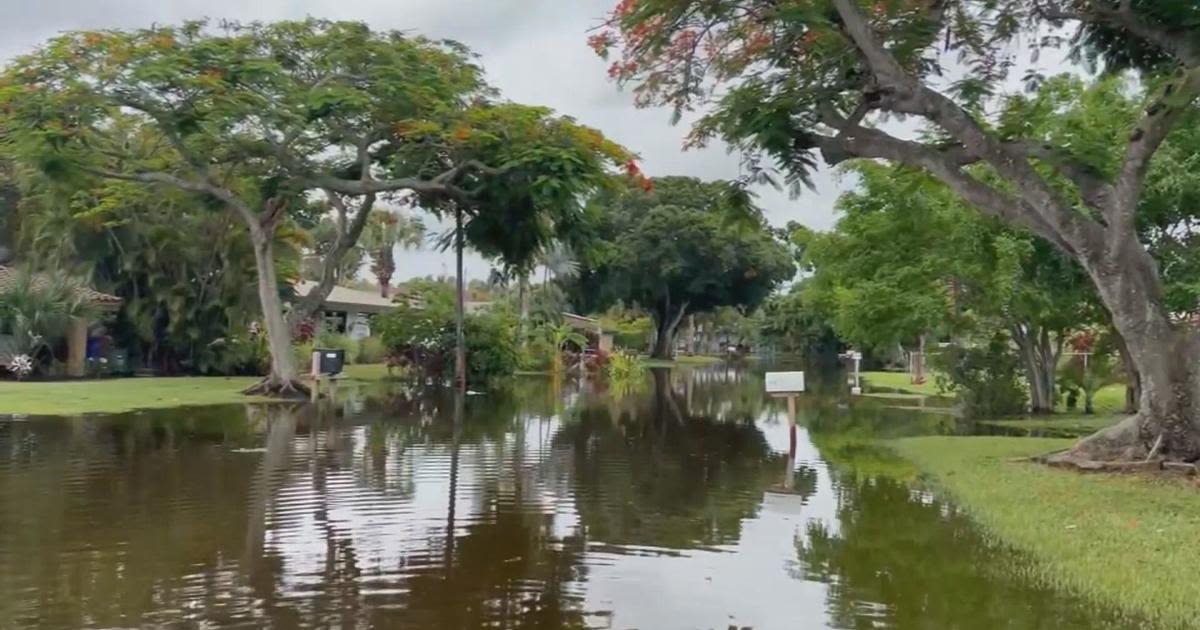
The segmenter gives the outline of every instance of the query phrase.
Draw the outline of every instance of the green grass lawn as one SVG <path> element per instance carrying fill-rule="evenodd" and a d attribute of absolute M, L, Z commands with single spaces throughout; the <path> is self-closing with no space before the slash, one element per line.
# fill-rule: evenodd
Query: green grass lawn
<path fill-rule="evenodd" d="M 670 368 L 686 366 L 692 366 L 716 364 L 722 361 L 721 357 L 706 355 L 693 355 L 689 356 L 679 355 L 673 360 L 656 359 L 648 357 L 643 357 L 643 365 L 648 368 Z"/>
<path fill-rule="evenodd" d="M 1049 416 L 992 420 L 985 421 L 984 424 L 1020 429 L 1068 431 L 1072 433 L 1085 434 L 1116 424 L 1125 418 L 1125 414 L 1117 413 L 1088 415 L 1073 413 Z"/>
<path fill-rule="evenodd" d="M 1191 484 L 1177 479 L 1124 475 L 1080 474 L 1011 459 L 1069 447 L 1071 440 L 999 437 L 923 437 L 902 439 L 889 443 L 962 504 L 990 535 L 1036 559 L 1037 578 L 1149 619 L 1165 628 L 1194 627 L 1200 592 L 1200 581 L 1195 580 L 1197 533 L 1200 529 L 1200 494 Z"/>
<path fill-rule="evenodd" d="M 937 395 L 941 394 L 932 375 L 928 375 L 925 383 L 918 385 L 910 383 L 910 375 L 906 372 L 869 371 L 860 373 L 868 391 L 873 387 L 898 390 L 907 393 L 926 395 Z"/>
<path fill-rule="evenodd" d="M 59 415 L 73 415 L 85 413 L 114 413 L 140 409 L 263 401 L 270 399 L 244 396 L 240 391 L 257 382 L 258 377 L 176 377 L 162 378 L 153 377 L 55 382 L 0 382 L 0 414 Z M 346 368 L 346 379 L 361 381 L 377 381 L 387 376 L 386 368 L 382 365 L 351 365 Z"/>

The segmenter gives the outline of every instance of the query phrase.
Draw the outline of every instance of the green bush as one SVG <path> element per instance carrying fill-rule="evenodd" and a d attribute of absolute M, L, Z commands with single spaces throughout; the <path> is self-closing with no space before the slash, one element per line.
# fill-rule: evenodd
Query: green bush
<path fill-rule="evenodd" d="M 312 339 L 292 344 L 297 370 L 303 374 L 307 374 L 311 372 L 312 358 L 312 352 L 314 348 L 314 343 Z"/>
<path fill-rule="evenodd" d="M 423 377 L 445 380 L 454 373 L 455 327 L 453 312 L 442 308 L 418 308 L 402 305 L 392 311 L 376 317 L 374 327 L 385 347 L 389 363 L 399 366 L 412 367 Z M 517 339 L 518 322 L 511 312 L 504 310 L 490 310 L 485 312 L 467 315 L 464 322 L 468 360 L 468 380 L 474 384 L 483 384 L 493 379 L 511 376 L 526 359 L 522 356 Z"/>
<path fill-rule="evenodd" d="M 1018 358 L 1005 337 L 997 334 L 984 345 L 965 347 L 952 347 L 932 360 L 939 387 L 956 394 L 962 412 L 969 417 L 991 417 L 1023 413 L 1027 409 L 1028 395 L 1020 376 L 1022 372 Z"/>
<path fill-rule="evenodd" d="M 345 353 L 345 360 L 346 364 L 356 364 L 360 362 L 360 342 L 344 334 L 339 334 L 327 332 L 322 332 L 316 336 L 314 347 L 324 349 L 343 350 Z"/>
<path fill-rule="evenodd" d="M 384 362 L 387 352 L 387 350 L 381 338 L 377 336 L 372 336 L 359 340 L 359 354 L 358 359 L 360 363 L 367 364 L 375 364 Z"/>
<path fill-rule="evenodd" d="M 637 378 L 641 378 L 646 368 L 644 360 L 635 353 L 627 352 L 620 352 L 610 355 L 606 371 L 609 377 L 615 381 L 625 381 Z"/>
<path fill-rule="evenodd" d="M 539 335 L 533 335 L 527 342 L 521 354 L 521 369 L 535 371 L 545 371 L 551 368 L 555 351 L 552 342 Z"/>

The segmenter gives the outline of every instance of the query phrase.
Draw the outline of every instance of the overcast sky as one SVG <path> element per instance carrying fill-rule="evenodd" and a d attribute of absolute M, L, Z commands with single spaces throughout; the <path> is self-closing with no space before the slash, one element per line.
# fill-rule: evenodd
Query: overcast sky
<path fill-rule="evenodd" d="M 629 94 L 621 92 L 607 79 L 606 66 L 586 45 L 587 33 L 611 7 L 615 0 L 0 0 L 0 54 L 6 59 L 27 50 L 59 32 L 81 28 L 138 27 L 204 17 L 244 20 L 272 20 L 311 17 L 364 20 L 377 29 L 413 30 L 431 37 L 457 39 L 478 53 L 491 83 L 510 101 L 549 106 L 595 128 L 642 156 L 645 171 L 651 175 L 688 175 L 708 179 L 738 177 L 739 158 L 716 146 L 703 151 L 681 151 L 682 139 L 688 129 L 686 123 L 670 126 L 670 112 L 663 109 L 637 110 Z M 834 178 L 824 174 L 818 178 L 818 191 L 792 201 L 786 194 L 770 189 L 760 190 L 760 201 L 774 225 L 796 220 L 820 229 L 833 225 L 832 205 L 839 187 Z M 453 272 L 453 257 L 430 250 L 399 254 L 397 280 L 412 276 Z M 475 256 L 468 260 L 468 277 L 485 278 L 490 265 Z"/>

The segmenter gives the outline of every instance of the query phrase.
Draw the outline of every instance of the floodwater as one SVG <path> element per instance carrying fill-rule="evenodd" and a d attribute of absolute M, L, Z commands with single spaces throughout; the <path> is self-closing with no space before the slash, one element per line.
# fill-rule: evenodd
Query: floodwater
<path fill-rule="evenodd" d="M 961 431 L 951 417 L 815 393 L 800 400 L 799 426 L 791 430 L 781 402 L 764 396 L 761 376 L 749 370 L 719 367 L 650 375 L 644 383 L 611 391 L 598 384 L 556 386 L 545 379 L 522 379 L 509 390 L 465 398 L 413 398 L 394 386 L 339 391 L 337 400 L 314 405 L 231 406 L 69 418 L 0 419 L 0 629 L 149 628 L 373 628 L 908 629 L 1082 629 L 1139 627 L 1107 610 L 1031 580 L 1028 561 L 987 539 L 957 507 L 925 489 L 911 466 L 871 444 L 874 437 Z"/>

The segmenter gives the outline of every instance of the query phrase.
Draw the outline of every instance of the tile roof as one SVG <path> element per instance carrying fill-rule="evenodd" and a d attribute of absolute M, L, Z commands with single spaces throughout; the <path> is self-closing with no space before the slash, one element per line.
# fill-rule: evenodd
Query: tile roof
<path fill-rule="evenodd" d="M 80 286 L 76 290 L 81 297 L 91 304 L 99 306 L 119 306 L 123 300 L 119 297 L 107 294 L 88 287 Z M 16 285 L 21 272 L 11 267 L 0 265 L 0 294 L 10 290 Z M 34 280 L 34 287 L 44 286 L 49 283 L 49 279 L 43 275 L 36 274 Z"/>

